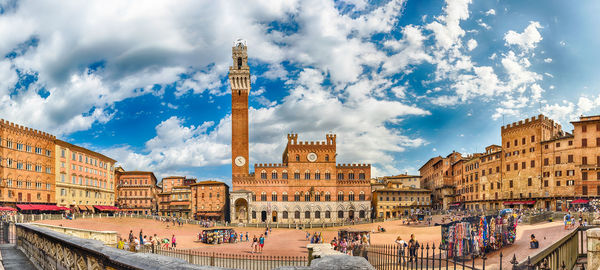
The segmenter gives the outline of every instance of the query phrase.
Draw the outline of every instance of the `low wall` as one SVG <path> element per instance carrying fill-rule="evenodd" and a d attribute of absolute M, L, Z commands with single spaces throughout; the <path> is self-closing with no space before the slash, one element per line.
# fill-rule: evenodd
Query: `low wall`
<path fill-rule="evenodd" d="M 116 231 L 98 231 L 67 227 L 52 225 L 37 223 L 30 223 L 30 224 L 41 227 L 47 228 L 54 231 L 77 237 L 85 239 L 91 239 L 100 241 L 106 245 L 116 246 L 118 240 L 118 236 Z"/>
<path fill-rule="evenodd" d="M 143 253 L 135 253 L 106 246 L 100 241 L 80 238 L 56 232 L 44 227 L 40 227 L 30 224 L 16 224 L 17 246 L 31 261 L 41 269 L 116 269 L 213 269 L 225 269 L 220 267 L 197 266 L 189 264 L 185 260 L 160 255 Z"/>

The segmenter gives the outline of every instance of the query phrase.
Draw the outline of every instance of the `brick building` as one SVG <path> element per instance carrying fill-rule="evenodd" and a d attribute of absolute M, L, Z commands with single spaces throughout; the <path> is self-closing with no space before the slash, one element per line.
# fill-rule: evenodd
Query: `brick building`
<path fill-rule="evenodd" d="M 232 93 L 232 191 L 230 196 L 231 214 L 231 222 L 254 223 L 280 223 L 327 222 L 358 218 L 365 219 L 369 218 L 371 209 L 370 164 L 336 164 L 336 135 L 327 133 L 325 142 L 308 142 L 298 141 L 298 134 L 288 134 L 288 141 L 282 157 L 282 163 L 274 164 L 255 164 L 253 173 L 249 173 L 248 159 L 249 155 L 248 128 L 248 95 L 251 88 L 250 69 L 247 63 L 247 48 L 245 42 L 237 41 L 232 49 L 233 66 L 228 70 Z"/>
<path fill-rule="evenodd" d="M 532 207 L 563 210 L 571 206 L 574 200 L 586 201 L 600 196 L 600 116 L 581 116 L 579 120 L 571 122 L 574 128 L 571 133 L 563 131 L 561 126 L 543 115 L 539 115 L 501 127 L 502 146 L 494 145 L 487 147 L 485 153 L 476 153 L 453 165 L 454 182 L 456 186 L 456 196 L 454 204 L 469 209 L 499 209 L 505 207 Z M 431 166 L 426 163 L 427 169 L 422 171 L 422 177 L 431 177 Z M 435 173 L 445 174 L 443 170 Z M 458 172 L 463 172 L 459 177 Z"/>
<path fill-rule="evenodd" d="M 152 172 L 138 171 L 126 171 L 119 170 L 115 171 L 117 183 L 117 206 L 124 211 L 139 214 L 153 214 L 158 212 L 158 193 L 160 193 L 160 188 L 157 184 L 157 180 L 155 176 Z"/>
<path fill-rule="evenodd" d="M 53 135 L 9 122 L 4 120 L 0 120 L 0 199 L 4 204 L 11 205 L 24 202 L 31 203 L 55 203 L 55 139 Z"/>
<path fill-rule="evenodd" d="M 419 169 L 423 188 L 432 191 L 432 204 L 435 209 L 447 209 L 454 200 L 456 184 L 455 179 L 452 173 L 453 169 L 452 164 L 462 159 L 461 153 L 453 152 L 444 158 L 440 156 L 432 158 Z"/>
<path fill-rule="evenodd" d="M 229 221 L 229 186 L 222 182 L 214 181 L 199 181 L 201 182 L 191 184 L 191 209 L 195 219 L 200 220 L 204 219 L 222 221 Z"/>
<path fill-rule="evenodd" d="M 158 201 L 158 213 L 162 216 L 167 216 L 189 218 L 193 216 L 191 208 L 191 200 L 192 194 L 190 185 L 196 182 L 196 179 L 189 179 L 183 176 L 171 176 L 163 178 L 160 185 L 162 187 L 160 191 L 157 195 Z"/>
<path fill-rule="evenodd" d="M 114 164 L 116 161 L 99 153 L 60 140 L 56 140 L 55 154 L 56 158 L 55 168 L 57 168 L 56 177 L 56 201 L 58 206 L 63 206 L 71 208 L 81 208 L 86 209 L 91 208 L 95 205 L 110 206 L 114 206 L 115 202 L 115 189 Z"/>

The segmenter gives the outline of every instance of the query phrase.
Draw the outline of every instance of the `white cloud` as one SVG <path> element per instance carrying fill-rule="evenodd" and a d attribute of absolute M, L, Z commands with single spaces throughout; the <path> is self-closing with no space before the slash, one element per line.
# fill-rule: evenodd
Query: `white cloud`
<path fill-rule="evenodd" d="M 442 106 L 452 106 L 458 104 L 459 100 L 457 96 L 451 96 L 441 95 L 443 96 L 439 96 L 432 98 L 430 102 L 435 105 Z"/>
<path fill-rule="evenodd" d="M 539 22 L 531 21 L 529 25 L 525 29 L 523 33 L 518 33 L 512 30 L 510 30 L 505 34 L 504 39 L 507 45 L 515 45 L 521 48 L 522 50 L 527 51 L 535 48 L 539 42 L 543 39 L 541 35 L 538 30 L 538 29 L 542 28 Z"/>
<path fill-rule="evenodd" d="M 475 49 L 478 45 L 477 41 L 473 39 L 470 39 L 467 43 L 467 47 L 469 51 L 471 51 Z"/>
<path fill-rule="evenodd" d="M 485 11 L 485 15 L 489 16 L 490 15 L 496 15 L 496 11 L 493 9 L 488 10 L 486 13 Z"/>
<path fill-rule="evenodd" d="M 546 63 L 550 63 L 554 60 L 551 58 L 545 58 L 544 61 Z"/>
<path fill-rule="evenodd" d="M 460 21 L 469 18 L 469 11 L 468 7 L 472 0 L 459 0 L 455 1 L 446 1 L 446 6 L 443 8 L 445 15 L 441 15 L 437 17 L 437 21 L 432 22 L 425 27 L 433 32 L 435 37 L 437 46 L 445 49 L 449 49 L 453 46 L 457 44 L 460 46 L 460 38 L 466 33 L 460 26 Z"/>

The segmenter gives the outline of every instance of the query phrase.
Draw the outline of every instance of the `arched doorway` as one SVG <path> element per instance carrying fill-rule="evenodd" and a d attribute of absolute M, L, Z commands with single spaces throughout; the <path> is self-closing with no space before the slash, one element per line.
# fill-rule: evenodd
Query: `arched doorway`
<path fill-rule="evenodd" d="M 354 215 L 354 210 L 349 210 L 348 217 L 350 220 L 353 220 L 355 216 Z"/>
<path fill-rule="evenodd" d="M 234 204 L 235 218 L 238 222 L 246 222 L 248 219 L 248 204 L 246 200 L 242 198 L 240 198 L 236 200 Z"/>
<path fill-rule="evenodd" d="M 277 222 L 277 211 L 272 211 L 272 222 Z"/>
<path fill-rule="evenodd" d="M 267 220 L 267 211 L 261 211 L 261 222 L 266 222 Z"/>

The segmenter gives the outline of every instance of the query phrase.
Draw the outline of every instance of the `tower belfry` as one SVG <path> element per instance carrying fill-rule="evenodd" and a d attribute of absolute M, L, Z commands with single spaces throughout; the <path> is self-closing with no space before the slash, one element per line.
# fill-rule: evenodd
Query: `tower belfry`
<path fill-rule="evenodd" d="M 250 75 L 250 69 L 248 65 L 247 47 L 245 40 L 239 39 L 234 42 L 232 49 L 233 64 L 229 69 L 229 79 L 231 87 L 232 103 L 232 165 L 232 176 L 248 175 L 249 171 L 248 158 L 249 160 L 248 103 L 248 96 L 251 88 Z"/>

